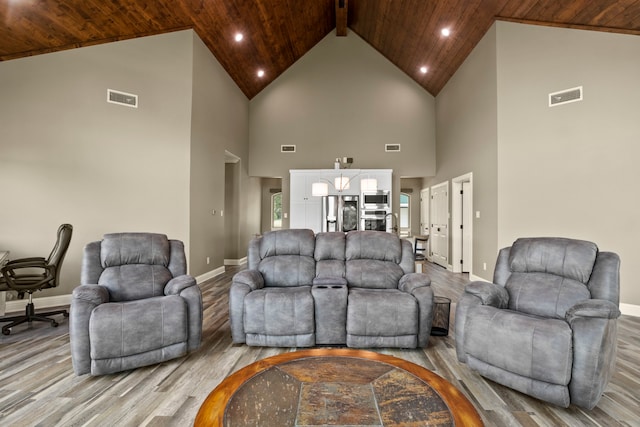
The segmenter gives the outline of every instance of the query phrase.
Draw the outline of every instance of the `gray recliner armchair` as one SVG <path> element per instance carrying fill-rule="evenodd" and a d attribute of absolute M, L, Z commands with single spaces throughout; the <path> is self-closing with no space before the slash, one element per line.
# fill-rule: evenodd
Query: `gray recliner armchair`
<path fill-rule="evenodd" d="M 493 283 L 473 282 L 467 286 L 457 305 L 455 323 L 456 352 L 459 360 L 489 379 L 539 399 L 564 407 L 572 404 L 588 409 L 595 407 L 602 395 L 614 370 L 616 355 L 617 319 L 619 315 L 619 257 L 615 253 L 599 251 L 596 245 L 586 241 L 558 238 L 523 238 L 499 252 Z"/>
<path fill-rule="evenodd" d="M 116 233 L 105 235 L 103 240 L 89 243 L 84 249 L 80 286 L 73 290 L 70 312 L 70 341 L 73 367 L 76 374 L 103 375 L 158 363 L 182 356 L 199 347 L 202 328 L 202 303 L 201 292 L 194 278 L 186 274 L 186 261 L 183 243 L 176 240 L 169 240 L 165 235 L 149 233 Z"/>

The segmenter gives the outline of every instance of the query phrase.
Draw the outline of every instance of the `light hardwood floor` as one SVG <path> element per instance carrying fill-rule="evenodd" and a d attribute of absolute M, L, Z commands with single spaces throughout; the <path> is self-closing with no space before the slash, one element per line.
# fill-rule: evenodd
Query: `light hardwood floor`
<path fill-rule="evenodd" d="M 209 393 L 229 374 L 257 360 L 284 352 L 296 350 L 291 348 L 256 348 L 231 344 L 228 316 L 228 291 L 232 276 L 239 268 L 228 267 L 227 272 L 201 285 L 205 309 L 202 346 L 198 351 L 186 357 L 162 364 L 119 374 L 99 377 L 76 377 L 72 371 L 69 346 L 68 319 L 62 319 L 58 328 L 37 322 L 30 326 L 17 327 L 11 336 L 0 336 L 0 426 L 188 426 L 192 424 L 199 407 Z M 487 426 L 640 426 L 640 318 L 622 316 L 619 323 L 617 370 L 598 406 L 590 412 L 574 407 L 563 409 L 536 400 L 484 379 L 457 361 L 452 333 L 445 337 L 433 337 L 426 349 L 409 350 L 387 349 L 378 351 L 408 360 L 432 370 L 452 383 L 466 394 L 478 410 Z M 451 273 L 439 267 L 426 263 L 423 271 L 431 276 L 435 293 L 456 301 L 468 280 L 465 275 Z"/>

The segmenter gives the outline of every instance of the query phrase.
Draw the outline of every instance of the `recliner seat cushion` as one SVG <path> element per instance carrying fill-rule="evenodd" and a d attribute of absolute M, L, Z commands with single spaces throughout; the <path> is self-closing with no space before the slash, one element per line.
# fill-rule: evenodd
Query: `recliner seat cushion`
<path fill-rule="evenodd" d="M 419 310 L 417 302 L 412 295 L 396 290 L 381 290 L 354 288 L 349 290 L 347 314 L 347 333 L 352 335 L 369 336 L 384 336 L 388 337 L 410 335 L 416 335 L 418 327 L 418 316 Z"/>
<path fill-rule="evenodd" d="M 179 343 L 184 343 L 184 353 L 186 353 L 186 344 L 188 337 L 187 306 L 185 300 L 178 296 L 166 296 L 134 301 L 118 303 L 107 303 L 97 306 L 93 311 L 89 322 L 90 352 L 92 360 L 124 357 L 164 348 Z"/>
<path fill-rule="evenodd" d="M 518 375 L 558 385 L 567 385 L 571 377 L 573 354 L 572 332 L 568 324 L 564 320 L 547 319 L 483 305 L 470 307 L 466 318 L 463 348 L 464 352 L 487 364 Z"/>
<path fill-rule="evenodd" d="M 311 293 L 311 287 L 306 286 L 291 288 L 264 288 L 249 293 L 244 300 L 244 329 L 247 334 L 253 334 L 277 336 L 313 334 L 315 329 L 314 302 Z"/>

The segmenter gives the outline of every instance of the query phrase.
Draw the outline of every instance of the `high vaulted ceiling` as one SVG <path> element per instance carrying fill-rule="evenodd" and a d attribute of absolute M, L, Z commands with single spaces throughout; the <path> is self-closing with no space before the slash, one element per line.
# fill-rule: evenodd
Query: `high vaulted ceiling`
<path fill-rule="evenodd" d="M 0 0 L 0 61 L 67 49 L 191 28 L 196 32 L 248 98 L 252 98 L 328 34 L 335 31 L 336 23 L 343 23 L 344 9 L 337 13 L 338 2 L 345 4 L 348 28 L 362 38 L 434 96 L 440 91 L 496 19 L 536 24 L 640 35 L 640 0 L 314 0 Z M 449 37 L 441 36 L 441 29 L 447 27 L 452 31 Z M 237 43 L 233 37 L 238 31 L 244 34 L 243 40 Z M 259 69 L 265 70 L 263 78 L 256 75 Z M 422 66 L 429 68 L 426 74 L 419 72 Z"/>

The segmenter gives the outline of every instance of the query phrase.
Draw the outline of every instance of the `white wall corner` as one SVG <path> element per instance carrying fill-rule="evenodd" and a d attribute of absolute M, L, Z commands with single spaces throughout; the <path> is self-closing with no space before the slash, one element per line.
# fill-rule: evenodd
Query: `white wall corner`
<path fill-rule="evenodd" d="M 619 303 L 619 308 L 623 315 L 627 315 L 636 317 L 640 317 L 640 305 L 636 305 L 623 303 Z"/>

